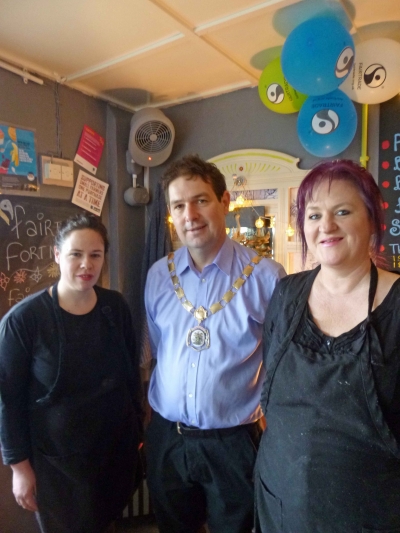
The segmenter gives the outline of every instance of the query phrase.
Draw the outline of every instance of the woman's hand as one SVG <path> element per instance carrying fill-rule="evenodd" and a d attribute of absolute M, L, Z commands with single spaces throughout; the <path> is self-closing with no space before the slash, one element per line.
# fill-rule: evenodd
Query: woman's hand
<path fill-rule="evenodd" d="M 27 459 L 19 463 L 11 465 L 13 472 L 13 493 L 18 505 L 27 510 L 32 511 L 38 511 L 36 500 L 36 477 L 28 459 Z"/>

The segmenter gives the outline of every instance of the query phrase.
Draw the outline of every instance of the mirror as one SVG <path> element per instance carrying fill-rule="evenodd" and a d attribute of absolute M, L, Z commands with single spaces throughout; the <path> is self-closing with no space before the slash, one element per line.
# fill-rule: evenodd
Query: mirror
<path fill-rule="evenodd" d="M 236 209 L 226 216 L 226 231 L 228 236 L 233 240 L 256 251 L 258 255 L 270 258 L 274 258 L 274 239 L 275 221 L 273 216 L 269 215 L 265 215 L 265 209 L 260 205 L 255 207 L 251 207 Z"/>

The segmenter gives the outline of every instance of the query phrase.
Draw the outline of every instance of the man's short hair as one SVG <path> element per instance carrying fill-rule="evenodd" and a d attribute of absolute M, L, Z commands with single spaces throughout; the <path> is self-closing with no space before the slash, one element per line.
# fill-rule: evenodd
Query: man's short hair
<path fill-rule="evenodd" d="M 168 191 L 170 183 L 176 179 L 182 177 L 187 179 L 191 179 L 198 177 L 212 186 L 213 190 L 217 197 L 218 201 L 221 201 L 223 194 L 227 190 L 225 178 L 215 164 L 206 161 L 200 158 L 196 153 L 192 155 L 187 155 L 171 164 L 164 174 L 161 181 L 167 203 L 169 206 L 169 193 Z"/>

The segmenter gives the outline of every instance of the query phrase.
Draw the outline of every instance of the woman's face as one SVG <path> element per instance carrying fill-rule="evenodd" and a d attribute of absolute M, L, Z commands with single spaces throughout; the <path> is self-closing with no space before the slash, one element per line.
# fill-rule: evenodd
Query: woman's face
<path fill-rule="evenodd" d="M 340 180 L 332 181 L 330 188 L 328 180 L 324 180 L 312 191 L 312 197 L 306 206 L 304 225 L 304 232 L 308 248 L 315 258 L 322 266 L 341 267 L 356 267 L 369 257 L 370 241 L 372 234 L 372 226 L 364 203 L 357 189 L 349 182 Z"/>
<path fill-rule="evenodd" d="M 104 241 L 99 233 L 91 229 L 82 229 L 71 232 L 64 241 L 60 250 L 55 247 L 55 260 L 59 265 L 61 273 L 60 284 L 65 288 L 75 291 L 82 291 L 91 290 L 98 280 L 104 261 Z"/>

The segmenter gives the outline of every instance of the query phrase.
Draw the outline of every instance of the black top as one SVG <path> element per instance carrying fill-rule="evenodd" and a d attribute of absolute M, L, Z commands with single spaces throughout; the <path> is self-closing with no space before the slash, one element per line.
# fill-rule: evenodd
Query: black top
<path fill-rule="evenodd" d="M 400 443 L 400 282 L 400 277 L 393 285 L 384 300 L 371 314 L 371 319 L 383 353 L 383 365 L 371 364 L 380 403 L 386 421 L 396 438 Z M 276 288 L 267 312 L 264 330 L 264 363 L 267 368 L 271 363 L 271 358 L 287 332 L 297 305 L 301 305 L 310 294 L 302 294 L 302 289 L 310 275 L 316 277 L 317 271 L 313 270 L 283 278 Z M 308 348 L 326 355 L 336 355 L 347 351 L 352 342 L 360 337 L 359 332 L 365 327 L 366 321 L 337 337 L 331 337 L 322 333 L 313 321 L 307 305 L 293 339 L 298 345 L 300 356 Z M 264 398 L 262 405 L 266 403 Z"/>
<path fill-rule="evenodd" d="M 0 434 L 4 464 L 14 464 L 32 456 L 32 433 L 30 429 L 30 422 L 38 406 L 51 404 L 60 396 L 70 396 L 73 402 L 77 391 L 104 390 L 115 388 L 122 380 L 127 384 L 137 416 L 141 418 L 141 390 L 139 368 L 130 313 L 127 303 L 118 292 L 95 287 L 98 298 L 95 308 L 88 314 L 80 316 L 70 314 L 55 305 L 46 289 L 22 301 L 11 309 L 0 323 Z M 107 359 L 97 350 L 89 347 L 94 338 L 96 346 L 112 343 L 115 356 Z M 72 361 L 70 356 L 64 357 L 66 343 L 77 343 L 77 360 Z M 65 377 L 73 372 L 74 378 L 66 383 Z M 84 357 L 89 350 L 90 357 Z M 97 353 L 101 360 L 96 360 Z"/>

